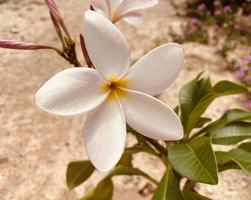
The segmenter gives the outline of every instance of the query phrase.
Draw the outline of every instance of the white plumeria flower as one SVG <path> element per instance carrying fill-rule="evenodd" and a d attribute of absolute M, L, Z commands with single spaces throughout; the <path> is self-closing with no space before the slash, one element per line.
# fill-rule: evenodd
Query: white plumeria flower
<path fill-rule="evenodd" d="M 158 0 L 90 0 L 90 4 L 93 6 L 94 10 L 101 13 L 111 20 L 114 23 L 122 19 L 123 19 L 128 23 L 136 27 L 139 27 L 143 22 L 143 16 L 138 12 L 139 10 L 149 8 L 155 6 L 158 2 Z"/>
<path fill-rule="evenodd" d="M 73 68 L 67 69 L 55 75 L 42 86 L 38 91 L 36 95 L 36 102 L 39 107 L 50 113 L 58 115 L 74 115 L 88 112 L 85 123 L 84 134 L 84 144 L 89 157 L 95 167 L 101 171 L 106 171 L 115 166 L 122 156 L 125 147 L 126 137 L 126 122 L 134 129 L 145 136 L 151 138 L 163 140 L 178 140 L 183 138 L 183 129 L 179 118 L 172 109 L 159 100 L 151 96 L 162 93 L 174 80 L 179 72 L 183 62 L 183 48 L 177 44 L 167 44 L 159 47 L 151 51 L 138 61 L 134 66 L 129 69 L 130 59 L 130 55 L 128 45 L 123 35 L 109 20 L 98 13 L 93 11 L 86 11 L 85 16 L 85 34 L 86 46 L 90 57 L 96 69 L 86 68 Z"/>

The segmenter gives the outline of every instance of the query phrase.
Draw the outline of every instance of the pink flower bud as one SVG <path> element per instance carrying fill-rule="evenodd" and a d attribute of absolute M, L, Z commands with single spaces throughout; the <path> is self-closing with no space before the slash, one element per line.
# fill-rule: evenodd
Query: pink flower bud
<path fill-rule="evenodd" d="M 45 2 L 46 4 L 49 9 L 52 20 L 55 28 L 58 34 L 59 34 L 58 30 L 56 29 L 60 27 L 58 26 L 59 24 L 64 31 L 69 40 L 71 40 L 70 34 L 69 33 L 65 25 L 61 15 L 58 9 L 54 0 L 45 0 Z"/>
<path fill-rule="evenodd" d="M 57 49 L 51 46 L 35 44 L 36 43 L 30 43 L 17 41 L 11 40 L 0 40 L 0 48 L 16 49 L 21 50 L 30 50 L 47 49 L 51 49 L 55 50 Z"/>

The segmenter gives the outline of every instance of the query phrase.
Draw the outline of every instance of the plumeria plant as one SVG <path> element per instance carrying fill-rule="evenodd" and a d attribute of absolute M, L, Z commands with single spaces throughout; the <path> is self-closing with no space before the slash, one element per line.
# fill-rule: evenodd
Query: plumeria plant
<path fill-rule="evenodd" d="M 82 65 L 78 60 L 75 48 L 75 41 L 71 36 L 56 5 L 53 0 L 44 0 L 50 11 L 51 19 L 61 44 L 61 48 L 45 45 L 7 40 L 0 40 L 0 47 L 7 48 L 25 50 L 50 49 L 55 51 L 75 67 L 67 69 L 55 75 L 42 86 L 35 95 L 36 104 L 43 110 L 52 114 L 64 116 L 75 115 L 85 113 L 85 123 L 83 132 L 84 144 L 87 153 L 90 160 L 75 161 L 68 164 L 66 178 L 69 189 L 73 189 L 85 182 L 96 170 L 107 172 L 102 180 L 86 195 L 80 200 L 111 200 L 113 195 L 113 184 L 112 177 L 117 176 L 141 176 L 147 179 L 157 187 L 152 200 L 190 200 L 194 199 L 205 200 L 210 199 L 199 194 L 196 187 L 197 183 L 218 184 L 218 173 L 230 169 L 240 169 L 251 175 L 251 112 L 239 109 L 229 110 L 216 120 L 203 116 L 209 105 L 216 99 L 223 96 L 241 94 L 247 91 L 246 87 L 224 80 L 212 85 L 209 77 L 200 74 L 193 80 L 185 85 L 180 92 L 179 99 L 179 104 L 173 111 L 168 105 L 157 98 L 176 78 L 182 67 L 184 56 L 184 51 L 181 45 L 173 43 L 164 44 L 150 51 L 130 67 L 130 52 L 128 44 L 124 36 L 114 23 L 122 19 L 134 26 L 142 25 L 142 17 L 137 10 L 151 7 L 158 3 L 157 0 L 90 0 L 90 9 L 84 12 L 84 33 L 79 37 L 86 65 Z M 133 162 L 134 156 L 140 152 L 155 156 L 162 162 L 166 169 L 162 177 L 154 178 L 142 169 L 137 168 Z M 218 151 L 213 144 L 230 145 L 235 144 L 229 152 Z M 135 137 L 136 143 L 132 146 L 125 146 L 127 132 Z"/>

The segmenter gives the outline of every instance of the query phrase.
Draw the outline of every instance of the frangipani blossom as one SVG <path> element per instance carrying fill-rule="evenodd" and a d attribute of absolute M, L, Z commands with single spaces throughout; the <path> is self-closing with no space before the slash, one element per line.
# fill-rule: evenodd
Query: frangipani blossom
<path fill-rule="evenodd" d="M 151 96 L 162 93 L 174 80 L 179 72 L 183 62 L 183 49 L 180 45 L 171 43 L 159 47 L 151 51 L 129 69 L 130 59 L 130 54 L 128 44 L 120 31 L 106 18 L 97 12 L 91 11 L 86 11 L 84 25 L 85 29 L 84 34 L 87 50 L 92 61 L 96 69 L 86 68 L 73 68 L 67 69 L 55 75 L 40 88 L 36 95 L 36 102 L 39 107 L 50 113 L 58 115 L 74 115 L 82 113 L 87 113 L 84 130 L 84 142 L 87 153 L 94 166 L 101 171 L 106 171 L 115 166 L 122 156 L 125 147 L 126 137 L 126 122 L 135 130 L 147 137 L 164 140 L 180 140 L 183 136 L 183 129 L 179 118 L 172 109 L 159 100 Z"/>
<path fill-rule="evenodd" d="M 108 18 L 114 23 L 120 20 L 121 19 L 123 19 L 128 23 L 136 27 L 140 26 L 143 22 L 143 18 L 141 14 L 137 11 L 139 10 L 149 8 L 155 6 L 158 2 L 158 0 L 90 0 L 90 3 L 94 10 L 99 12 L 106 16 Z"/>

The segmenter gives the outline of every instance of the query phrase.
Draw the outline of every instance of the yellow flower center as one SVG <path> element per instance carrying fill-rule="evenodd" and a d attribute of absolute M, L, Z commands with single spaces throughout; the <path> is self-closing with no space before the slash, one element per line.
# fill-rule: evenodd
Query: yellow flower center
<path fill-rule="evenodd" d="M 129 83 L 129 80 L 127 79 L 123 79 L 119 80 L 113 77 L 110 77 L 107 82 L 103 85 L 102 89 L 104 93 L 110 92 L 108 99 L 112 100 L 116 99 L 116 96 L 122 98 L 122 97 L 126 97 L 128 95 L 127 92 L 122 88 L 127 88 Z"/>

